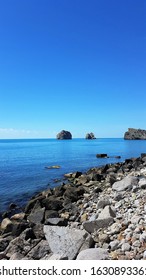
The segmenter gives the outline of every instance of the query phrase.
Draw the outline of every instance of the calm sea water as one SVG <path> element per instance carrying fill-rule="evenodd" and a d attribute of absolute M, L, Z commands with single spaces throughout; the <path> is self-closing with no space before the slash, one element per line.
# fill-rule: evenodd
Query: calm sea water
<path fill-rule="evenodd" d="M 96 153 L 106 153 L 110 156 L 121 156 L 120 162 L 123 161 L 127 158 L 140 156 L 141 152 L 146 152 L 146 141 L 135 141 L 131 141 L 120 139 L 98 139 L 94 140 L 78 139 L 67 140 L 45 139 L 34 139 L 24 140 L 0 140 L 0 213 L 6 210 L 11 202 L 17 203 L 19 206 L 24 205 L 29 198 L 34 194 L 46 188 L 54 186 L 54 180 L 63 178 L 63 175 L 68 172 L 79 171 L 87 171 L 90 167 L 105 165 L 103 164 L 120 161 L 119 160 L 112 158 L 104 159 L 96 159 Z M 46 169 L 45 166 L 51 166 L 53 165 L 60 165 L 61 169 Z"/>

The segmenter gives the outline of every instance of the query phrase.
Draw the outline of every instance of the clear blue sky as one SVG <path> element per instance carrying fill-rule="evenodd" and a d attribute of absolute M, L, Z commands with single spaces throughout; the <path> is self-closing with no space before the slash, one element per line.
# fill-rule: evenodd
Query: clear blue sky
<path fill-rule="evenodd" d="M 140 0 L 24 0 L 0 0 L 0 138 L 38 138 L 45 137 L 54 138 L 59 131 L 63 129 L 70 131 L 74 137 L 84 137 L 87 132 L 94 132 L 97 137 L 123 137 L 123 133 L 130 127 L 146 129 L 146 0 Z"/>

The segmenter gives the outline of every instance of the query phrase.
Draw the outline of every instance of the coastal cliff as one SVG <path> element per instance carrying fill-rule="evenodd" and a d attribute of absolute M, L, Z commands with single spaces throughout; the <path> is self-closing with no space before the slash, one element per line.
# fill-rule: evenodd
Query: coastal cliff
<path fill-rule="evenodd" d="M 125 132 L 124 137 L 125 140 L 146 140 L 146 130 L 138 129 L 130 128 L 129 127 L 127 132 Z"/>

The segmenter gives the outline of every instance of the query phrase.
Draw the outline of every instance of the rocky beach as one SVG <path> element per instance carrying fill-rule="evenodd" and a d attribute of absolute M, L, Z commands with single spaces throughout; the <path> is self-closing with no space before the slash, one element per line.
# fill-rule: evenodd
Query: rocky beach
<path fill-rule="evenodd" d="M 106 164 L 105 166 L 92 168 L 85 173 L 77 172 L 65 174 L 66 181 L 53 189 L 45 190 L 35 196 L 29 201 L 24 209 L 8 217 L 6 212 L 3 216 L 0 227 L 0 259 L 3 260 L 67 260 L 101 260 L 105 259 L 110 260 L 135 260 L 146 259 L 146 155 L 144 152 L 140 157 L 127 159 L 123 163 Z M 11 204 L 11 209 L 15 208 L 15 205 Z"/>

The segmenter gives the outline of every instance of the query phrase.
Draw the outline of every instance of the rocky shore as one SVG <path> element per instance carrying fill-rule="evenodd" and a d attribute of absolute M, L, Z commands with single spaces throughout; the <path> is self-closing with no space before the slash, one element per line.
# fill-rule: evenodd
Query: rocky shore
<path fill-rule="evenodd" d="M 142 154 L 139 158 L 126 159 L 123 163 L 109 164 L 102 167 L 92 168 L 85 173 L 78 172 L 66 174 L 67 182 L 53 189 L 46 190 L 33 197 L 27 204 L 23 212 L 18 213 L 10 217 L 4 217 L 0 226 L 0 260 L 18 260 L 22 259 L 29 260 L 64 260 L 62 259 L 73 260 L 80 259 L 85 260 L 89 259 L 94 260 L 102 259 L 117 260 L 133 260 L 146 259 L 146 154 Z"/>

